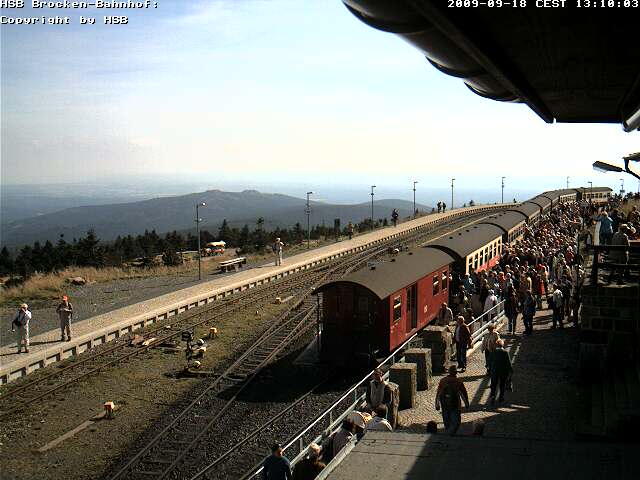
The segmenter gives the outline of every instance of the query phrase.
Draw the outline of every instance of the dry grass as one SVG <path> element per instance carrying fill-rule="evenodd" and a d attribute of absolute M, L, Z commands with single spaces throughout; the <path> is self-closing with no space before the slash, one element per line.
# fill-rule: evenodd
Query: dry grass
<path fill-rule="evenodd" d="M 75 277 L 83 277 L 88 283 L 105 282 L 121 279 L 138 278 L 186 274 L 194 269 L 194 265 L 188 263 L 174 267 L 156 266 L 148 268 L 130 268 L 110 267 L 99 269 L 91 267 L 71 267 L 59 272 L 46 274 L 37 274 L 32 276 L 21 285 L 0 291 L 0 305 L 26 299 L 32 300 L 48 300 L 58 298 L 69 285 L 68 278 Z"/>

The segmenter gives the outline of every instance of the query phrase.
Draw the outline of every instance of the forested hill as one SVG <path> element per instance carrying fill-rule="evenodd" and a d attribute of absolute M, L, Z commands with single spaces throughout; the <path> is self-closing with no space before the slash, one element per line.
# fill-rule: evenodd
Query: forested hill
<path fill-rule="evenodd" d="M 290 227 L 300 222 L 306 225 L 305 199 L 279 194 L 269 194 L 251 190 L 239 192 L 226 192 L 218 190 L 210 190 L 205 192 L 126 203 L 76 207 L 21 220 L 2 224 L 2 245 L 13 248 L 38 241 L 43 243 L 47 240 L 55 242 L 63 235 L 68 241 L 85 236 L 88 230 L 94 229 L 97 236 L 104 241 L 110 241 L 118 236 L 135 235 L 152 230 L 161 233 L 177 230 L 187 230 L 195 227 L 195 204 L 205 201 L 206 207 L 200 208 L 201 226 L 216 232 L 225 218 L 231 226 L 254 225 L 258 218 L 263 218 L 266 228 Z M 340 218 L 344 225 L 347 221 L 359 222 L 371 215 L 371 204 L 366 202 L 354 205 L 334 205 L 316 202 L 312 202 L 311 224 L 333 225 L 334 218 Z M 390 217 L 391 209 L 396 207 L 402 216 L 409 215 L 413 207 L 412 202 L 401 200 L 380 200 L 375 203 L 375 218 Z M 430 211 L 431 207 L 417 205 L 420 210 Z"/>

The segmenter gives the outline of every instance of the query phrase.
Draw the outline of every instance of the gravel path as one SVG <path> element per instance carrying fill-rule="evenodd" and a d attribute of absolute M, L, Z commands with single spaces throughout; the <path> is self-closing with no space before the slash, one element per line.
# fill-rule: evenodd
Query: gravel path
<path fill-rule="evenodd" d="M 74 307 L 74 321 L 80 321 L 130 305 L 147 300 L 220 277 L 234 275 L 232 272 L 223 274 L 215 273 L 203 275 L 203 279 L 200 283 L 193 274 L 183 275 L 170 275 L 155 277 L 121 279 L 81 286 L 70 286 L 66 293 L 69 297 Z M 30 302 L 30 308 L 33 316 L 30 325 L 30 335 L 34 336 L 60 327 L 56 310 L 59 300 Z M 16 336 L 10 332 L 12 320 L 17 310 L 17 304 L 15 308 L 0 307 L 0 345 L 14 344 Z M 263 260 L 249 266 L 248 269 L 255 268 L 270 262 Z"/>

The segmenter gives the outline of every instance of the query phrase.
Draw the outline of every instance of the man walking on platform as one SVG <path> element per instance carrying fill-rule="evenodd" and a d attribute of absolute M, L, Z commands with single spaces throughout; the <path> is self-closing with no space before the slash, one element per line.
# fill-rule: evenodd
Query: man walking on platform
<path fill-rule="evenodd" d="M 28 304 L 22 303 L 12 323 L 12 332 L 17 328 L 18 332 L 17 339 L 18 354 L 21 353 L 23 343 L 25 348 L 25 353 L 29 353 L 29 323 L 32 317 L 32 315 L 28 308 Z"/>
<path fill-rule="evenodd" d="M 282 240 L 280 238 L 276 238 L 274 243 L 273 246 L 273 252 L 274 252 L 276 256 L 275 265 L 277 266 L 282 265 L 283 255 L 283 251 L 284 243 L 280 241 Z"/>
<path fill-rule="evenodd" d="M 498 401 L 503 402 L 507 383 L 510 378 L 512 373 L 512 367 L 509 353 L 504 348 L 504 341 L 500 338 L 496 343 L 496 348 L 493 354 L 491 370 L 490 402 L 495 404 L 496 391 L 499 387 L 500 393 L 499 391 Z"/>
<path fill-rule="evenodd" d="M 536 311 L 537 303 L 531 292 L 527 290 L 525 298 L 523 302 L 523 321 L 525 329 L 524 333 L 528 335 L 533 334 L 533 319 L 535 315 Z"/>
<path fill-rule="evenodd" d="M 464 401 L 466 407 L 469 408 L 468 394 L 463 382 L 458 379 L 456 367 L 452 365 L 449 367 L 448 376 L 442 378 L 439 383 L 436 394 L 435 405 L 436 410 L 442 409 L 442 414 L 445 432 L 451 435 L 455 435 L 461 423 L 461 419 L 462 401 Z"/>
<path fill-rule="evenodd" d="M 60 320 L 61 336 L 61 341 L 65 341 L 65 331 L 66 329 L 67 341 L 71 341 L 71 331 L 70 326 L 73 313 L 73 308 L 72 304 L 68 300 L 68 296 L 64 295 L 62 298 L 62 302 L 57 307 L 56 311 L 58 314 Z"/>
<path fill-rule="evenodd" d="M 291 480 L 292 474 L 289 460 L 283 456 L 283 449 L 281 443 L 277 443 L 272 446 L 272 455 L 266 458 L 263 463 L 262 480 Z"/>
<path fill-rule="evenodd" d="M 456 344 L 456 352 L 458 367 L 462 371 L 466 371 L 467 362 L 466 353 L 467 349 L 471 347 L 471 334 L 469 328 L 466 324 L 463 316 L 459 315 L 457 318 L 457 322 L 454 333 L 454 340 Z"/>
<path fill-rule="evenodd" d="M 551 298 L 553 314 L 552 321 L 554 330 L 556 327 L 559 321 L 559 327 L 563 328 L 564 307 L 563 300 L 563 295 L 561 291 L 556 283 L 554 283 L 553 288 L 553 293 Z"/>

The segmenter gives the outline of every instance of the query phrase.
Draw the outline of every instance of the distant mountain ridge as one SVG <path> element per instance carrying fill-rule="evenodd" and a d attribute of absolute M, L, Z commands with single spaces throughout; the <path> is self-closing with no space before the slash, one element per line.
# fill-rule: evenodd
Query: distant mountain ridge
<path fill-rule="evenodd" d="M 156 198 L 135 202 L 75 207 L 20 220 L 3 223 L 1 244 L 13 248 L 39 241 L 57 241 L 62 233 L 67 241 L 84 236 L 89 229 L 94 228 L 100 240 L 114 240 L 117 236 L 134 235 L 155 229 L 159 234 L 174 230 L 183 230 L 195 228 L 195 204 L 205 202 L 207 206 L 200 209 L 200 216 L 203 220 L 201 228 L 216 232 L 225 218 L 231 226 L 254 225 L 259 216 L 264 218 L 266 228 L 289 227 L 298 222 L 306 225 L 305 200 L 282 194 L 261 193 L 255 190 L 247 190 L 240 192 L 227 192 L 219 190 L 210 190 L 203 192 L 177 196 Z M 353 205 L 339 205 L 311 202 L 311 223 L 333 225 L 334 218 L 340 218 L 344 226 L 348 221 L 359 222 L 371 216 L 371 204 L 367 202 Z M 409 216 L 413 208 L 412 202 L 401 200 L 381 200 L 374 202 L 375 218 L 389 218 L 393 208 L 397 208 L 401 216 Z M 431 207 L 417 205 L 417 209 L 430 211 Z"/>

